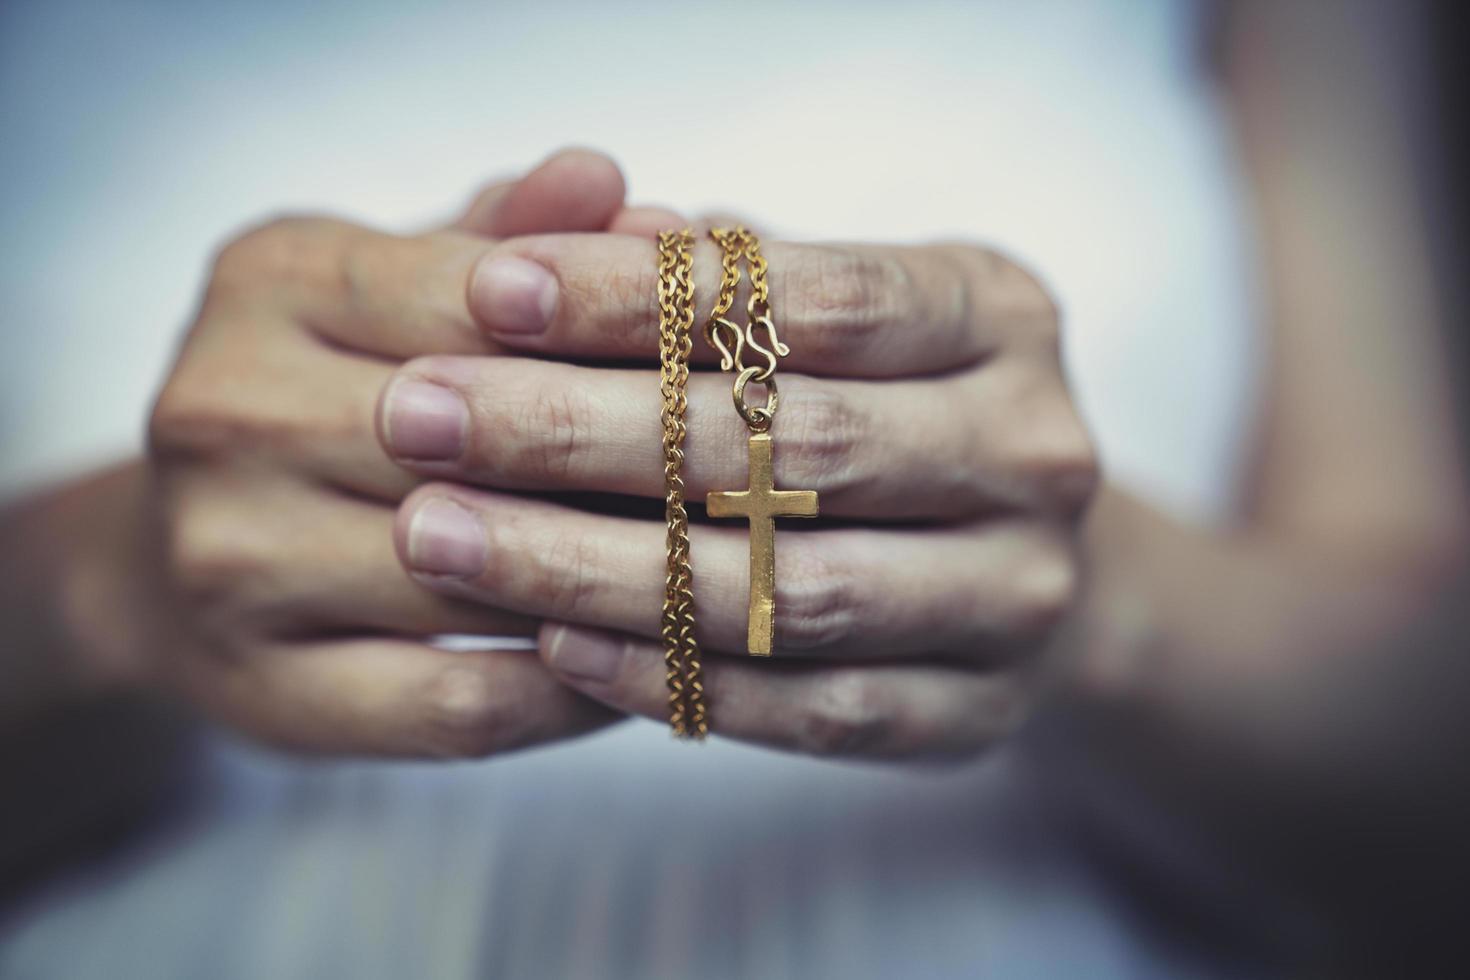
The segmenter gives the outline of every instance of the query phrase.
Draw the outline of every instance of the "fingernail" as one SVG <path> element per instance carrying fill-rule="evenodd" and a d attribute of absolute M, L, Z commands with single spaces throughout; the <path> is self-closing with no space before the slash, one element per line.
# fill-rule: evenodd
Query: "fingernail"
<path fill-rule="evenodd" d="M 411 518 L 408 534 L 408 558 L 413 570 L 422 573 L 462 578 L 475 577 L 484 570 L 488 557 L 488 544 L 484 526 L 473 513 L 453 501 L 442 498 L 431 498 L 421 505 Z"/>
<path fill-rule="evenodd" d="M 602 632 L 562 625 L 549 642 L 547 660 L 553 669 L 572 678 L 601 683 L 609 683 L 615 678 L 620 668 L 625 648 L 624 643 Z"/>
<path fill-rule="evenodd" d="M 387 447 L 394 457 L 405 460 L 444 461 L 457 459 L 462 454 L 470 419 L 467 405 L 456 391 L 436 384 L 410 379 L 401 379 L 392 383 L 385 398 L 382 429 Z"/>
<path fill-rule="evenodd" d="M 558 288 L 557 280 L 546 268 L 532 261 L 514 257 L 487 257 L 477 265 L 472 276 L 469 291 L 470 303 L 477 316 L 490 331 L 512 334 L 531 334 L 543 331 L 551 321 L 557 304 Z"/>

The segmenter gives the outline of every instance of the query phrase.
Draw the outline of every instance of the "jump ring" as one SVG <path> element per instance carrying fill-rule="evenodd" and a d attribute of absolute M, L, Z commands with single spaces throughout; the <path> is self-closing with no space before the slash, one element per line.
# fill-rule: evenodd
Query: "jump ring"
<path fill-rule="evenodd" d="M 778 403 L 778 391 L 774 376 L 767 377 L 761 382 L 766 388 L 767 397 L 765 406 L 747 406 L 745 398 L 745 390 L 750 380 L 757 380 L 762 368 L 758 367 L 744 367 L 735 379 L 732 392 L 736 409 L 752 431 L 763 432 L 770 428 Z"/>

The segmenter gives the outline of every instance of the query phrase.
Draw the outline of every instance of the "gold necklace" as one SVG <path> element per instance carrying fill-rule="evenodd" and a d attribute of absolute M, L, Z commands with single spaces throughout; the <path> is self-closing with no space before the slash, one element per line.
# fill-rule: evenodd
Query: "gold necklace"
<path fill-rule="evenodd" d="M 704 739 L 708 732 L 708 715 L 704 697 L 700 652 L 696 641 L 687 512 L 681 471 L 686 430 L 688 364 L 692 346 L 691 334 L 694 318 L 694 284 L 691 276 L 693 235 L 689 229 L 659 233 L 659 279 L 660 349 L 667 561 L 666 584 L 661 621 L 671 730 L 677 738 Z"/>

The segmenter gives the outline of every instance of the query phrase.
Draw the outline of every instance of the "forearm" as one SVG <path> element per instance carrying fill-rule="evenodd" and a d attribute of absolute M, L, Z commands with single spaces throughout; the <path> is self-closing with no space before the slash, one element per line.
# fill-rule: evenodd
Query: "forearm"
<path fill-rule="evenodd" d="M 146 472 L 142 462 L 130 462 L 11 506 L 0 514 L 0 618 L 7 626 L 0 664 L 0 728 L 20 723 L 51 709 L 137 681 L 151 628 L 150 611 L 157 606 L 157 566 L 146 530 Z"/>
<path fill-rule="evenodd" d="M 1467 723 L 1462 709 L 1470 678 L 1457 638 L 1465 636 L 1466 548 L 1457 539 L 1405 539 L 1397 545 L 1329 545 L 1260 525 L 1222 532 L 1182 525 L 1117 490 L 1107 491 L 1092 514 L 1086 542 L 1092 583 L 1076 634 L 1073 696 L 1081 717 L 1096 728 L 1113 760 L 1144 768 L 1177 795 L 1213 804 L 1243 798 L 1314 806 L 1345 793 L 1374 806 L 1417 805 L 1394 790 L 1455 771 Z"/>
<path fill-rule="evenodd" d="M 166 621 L 147 506 L 148 476 L 144 464 L 132 461 L 12 506 L 0 514 L 0 619 L 6 630 L 0 661 L 0 778 L 6 787 L 7 804 L 0 812 L 0 881 L 16 889 L 74 855 L 79 842 L 115 832 L 127 820 L 146 814 L 174 777 L 180 749 L 186 745 L 178 713 L 165 707 L 143 664 L 168 642 L 159 629 Z"/>

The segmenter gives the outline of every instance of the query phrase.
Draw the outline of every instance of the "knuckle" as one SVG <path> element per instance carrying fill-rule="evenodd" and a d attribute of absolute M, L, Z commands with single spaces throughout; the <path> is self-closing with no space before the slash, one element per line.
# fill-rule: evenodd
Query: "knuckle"
<path fill-rule="evenodd" d="M 256 536 L 248 533 L 231 514 L 208 503 L 181 500 L 167 513 L 164 525 L 165 559 L 171 583 L 190 611 L 206 616 L 226 613 L 239 603 L 251 580 L 260 573 L 263 565 L 258 547 L 253 546 Z"/>
<path fill-rule="evenodd" d="M 150 453 L 157 459 L 244 457 L 253 453 L 269 453 L 302 441 L 308 427 L 294 407 L 254 399 L 243 403 L 228 384 L 214 382 L 209 373 L 201 374 L 191 368 L 180 370 L 166 386 L 155 403 L 148 422 L 147 437 Z M 313 419 L 312 438 L 352 437 L 356 434 L 357 420 Z"/>
<path fill-rule="evenodd" d="M 541 555 L 535 586 L 538 594 L 545 597 L 551 608 L 570 618 L 576 618 L 587 609 L 598 589 L 599 565 L 596 548 L 588 537 L 571 533 L 558 535 Z"/>
<path fill-rule="evenodd" d="M 860 612 L 863 607 L 856 576 L 849 565 L 840 559 L 831 545 L 824 543 L 822 549 L 804 549 L 796 561 L 797 567 L 777 576 L 775 598 L 780 645 L 789 649 L 812 650 L 842 647 L 855 639 L 860 631 Z"/>
<path fill-rule="evenodd" d="M 597 592 L 599 563 L 596 546 L 591 539 L 572 531 L 558 531 L 548 540 L 542 540 L 539 535 L 529 535 L 519 520 L 508 517 L 484 522 L 490 539 L 486 564 L 477 582 L 489 595 L 554 611 L 559 616 L 574 618 L 585 611 Z"/>
<path fill-rule="evenodd" d="M 191 367 L 179 370 L 159 395 L 149 419 L 147 433 L 150 452 L 158 459 L 207 458 L 239 450 L 254 439 L 255 425 L 247 414 L 239 412 L 228 400 L 222 387 Z"/>
<path fill-rule="evenodd" d="M 341 263 L 335 259 L 353 226 L 339 220 L 317 216 L 283 215 L 272 218 L 242 233 L 224 245 L 217 254 L 212 269 L 210 291 L 215 294 L 259 286 L 263 283 L 318 283 L 341 277 Z"/>
<path fill-rule="evenodd" d="M 252 321 L 206 319 L 202 319 L 152 406 L 146 426 L 146 445 L 154 459 L 240 457 L 250 455 L 316 455 L 319 446 L 342 441 L 354 443 L 371 431 L 372 419 L 354 400 L 323 400 L 312 396 L 311 372 L 295 359 L 278 357 L 271 339 L 259 342 L 226 336 L 231 328 L 255 326 Z M 196 345 L 194 341 L 202 330 L 214 334 Z"/>
<path fill-rule="evenodd" d="M 211 291 L 256 279 L 264 251 L 262 240 L 268 233 L 261 227 L 246 232 L 228 241 L 218 249 L 213 260 L 210 276 Z"/>
<path fill-rule="evenodd" d="M 321 249 L 315 282 L 349 309 L 369 309 L 380 303 L 385 292 L 393 291 L 421 298 L 425 308 L 433 305 L 433 286 L 425 280 L 429 270 L 439 268 L 437 262 L 425 262 L 421 256 L 432 254 L 436 244 L 432 238 L 414 238 L 386 233 L 346 223 L 333 222 L 327 235 L 322 236 L 331 247 Z M 411 316 L 411 308 L 404 308 L 398 315 Z"/>
<path fill-rule="evenodd" d="M 1080 571 L 1076 559 L 1070 552 L 1057 547 L 1044 546 L 1037 548 L 1031 559 L 1018 564 L 1011 581 L 1011 612 L 1009 617 L 1012 632 L 1019 637 L 1032 640 L 1042 639 L 1054 632 L 1072 611 L 1080 593 Z"/>
<path fill-rule="evenodd" d="M 963 268 L 971 314 L 993 324 L 1016 328 L 1006 331 L 1048 346 L 1056 346 L 1060 336 L 1061 311 L 1054 297 L 1039 276 L 1009 257 L 993 249 L 975 245 L 950 246 L 949 254 Z"/>
<path fill-rule="evenodd" d="M 889 712 L 884 705 L 876 681 L 858 671 L 842 671 L 825 676 L 815 686 L 815 690 L 802 715 L 797 736 L 797 748 L 812 755 L 834 757 L 865 755 L 880 747 L 887 741 L 892 727 Z"/>
<path fill-rule="evenodd" d="M 196 447 L 197 434 L 193 422 L 198 413 L 181 375 L 176 374 L 165 386 L 156 399 L 148 420 L 146 436 L 149 453 L 156 458 L 168 458 L 187 453 Z"/>
<path fill-rule="evenodd" d="M 611 263 L 594 271 L 562 267 L 563 292 L 570 297 L 587 297 L 592 306 L 584 310 L 586 326 L 602 334 L 601 340 L 611 349 L 623 349 L 635 338 L 641 347 L 656 348 L 659 325 L 657 303 L 659 276 L 656 262 L 648 261 L 631 266 L 621 263 Z"/>
<path fill-rule="evenodd" d="M 153 403 L 146 425 L 146 443 L 149 452 L 156 460 L 198 455 L 227 444 L 229 412 L 224 410 L 223 393 L 226 389 L 217 373 L 198 352 L 193 342 L 208 320 L 202 317 L 192 330 L 178 361 Z"/>
<path fill-rule="evenodd" d="M 839 357 L 850 348 L 870 344 L 889 327 L 901 320 L 914 286 L 902 264 L 892 257 L 819 247 L 795 273 L 785 300 L 790 314 L 801 323 L 801 342 L 815 358 Z"/>
<path fill-rule="evenodd" d="M 869 449 L 873 426 L 868 413 L 834 386 L 803 377 L 789 431 L 783 440 L 777 459 L 789 461 L 795 483 L 809 485 L 823 493 L 840 494 L 853 491 L 877 478 L 877 474 L 863 465 L 874 456 Z"/>
<path fill-rule="evenodd" d="M 940 768 L 967 763 L 984 756 L 1016 734 L 1032 716 L 1036 704 L 1035 683 L 1018 672 L 994 674 L 988 678 L 984 688 L 973 693 L 962 718 L 938 717 L 922 712 L 912 712 L 902 726 L 906 730 L 900 754 Z"/>
<path fill-rule="evenodd" d="M 483 525 L 487 540 L 486 562 L 474 581 L 478 589 L 493 598 L 508 596 L 521 587 L 528 572 L 523 556 L 528 549 L 524 545 L 524 536 L 516 521 L 505 515 L 488 515 Z M 411 508 L 417 494 L 423 493 L 424 487 L 408 497 L 405 508 Z"/>
<path fill-rule="evenodd" d="M 1050 431 L 1035 433 L 1024 452 L 1020 467 L 1041 510 L 1071 516 L 1080 515 L 1092 500 L 1101 481 L 1100 468 L 1096 451 L 1085 428 L 1075 415 L 1068 411 L 1067 418 L 1049 427 Z"/>
<path fill-rule="evenodd" d="M 561 387 L 538 386 L 527 401 L 516 426 L 510 429 L 517 435 L 511 453 L 514 470 L 552 482 L 564 481 L 576 473 L 590 449 L 585 430 L 590 411 L 585 390 L 571 386 Z"/>
<path fill-rule="evenodd" d="M 515 706 L 511 697 L 489 668 L 482 664 L 465 662 L 452 664 L 430 678 L 424 700 L 428 718 L 428 738 L 432 752 L 447 757 L 480 757 L 493 753 L 513 739 L 514 732 Z"/>
<path fill-rule="evenodd" d="M 241 233 L 222 246 L 215 257 L 213 279 L 218 283 L 271 278 L 293 267 L 301 244 L 315 219 L 297 215 L 282 215 L 271 218 Z"/>

